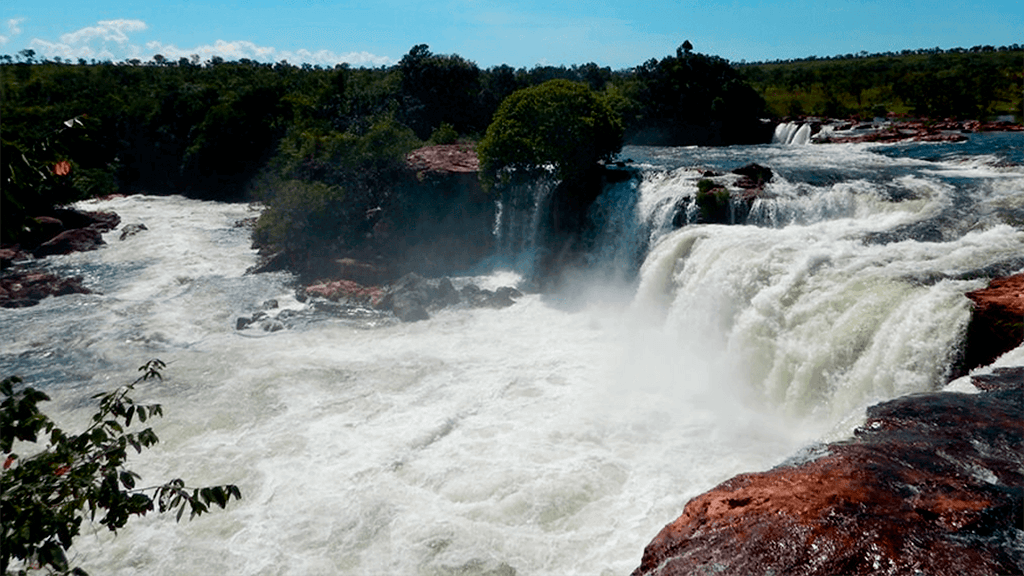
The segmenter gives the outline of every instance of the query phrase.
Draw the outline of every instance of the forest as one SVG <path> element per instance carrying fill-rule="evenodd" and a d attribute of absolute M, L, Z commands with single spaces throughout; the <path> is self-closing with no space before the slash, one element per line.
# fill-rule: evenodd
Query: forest
<path fill-rule="evenodd" d="M 737 65 L 740 75 L 765 99 L 769 115 L 773 117 L 799 117 L 807 115 L 836 118 L 858 117 L 865 119 L 891 116 L 941 119 L 946 118 L 988 120 L 1013 116 L 1018 124 L 1022 120 L 1024 90 L 1024 46 L 1013 45 L 1008 47 L 977 46 L 969 48 L 905 50 L 900 53 L 845 55 L 836 57 Z"/>
<path fill-rule="evenodd" d="M 322 214 L 342 202 L 368 207 L 388 193 L 388 184 L 404 166 L 404 154 L 423 145 L 480 141 L 502 102 L 515 92 L 554 80 L 571 80 L 595 94 L 621 121 L 624 143 L 659 145 L 723 145 L 769 141 L 773 119 L 809 115 L 870 118 L 880 116 L 991 118 L 1012 115 L 1020 122 L 1024 50 L 1019 46 L 775 62 L 734 64 L 717 56 L 699 54 L 688 41 L 671 54 L 622 71 L 593 64 L 515 68 L 505 65 L 483 69 L 460 55 L 434 54 L 427 45 L 416 45 L 395 65 L 376 68 L 325 67 L 239 60 L 153 57 L 150 61 L 101 62 L 39 59 L 31 49 L 0 57 L 3 243 L 11 243 L 48 209 L 80 199 L 116 193 L 178 194 L 217 200 L 260 199 L 281 214 L 299 205 Z M 289 226 L 314 226 L 279 219 L 262 223 L 264 236 L 289 237 Z M 315 226 L 346 226 L 347 211 L 341 209 Z"/>

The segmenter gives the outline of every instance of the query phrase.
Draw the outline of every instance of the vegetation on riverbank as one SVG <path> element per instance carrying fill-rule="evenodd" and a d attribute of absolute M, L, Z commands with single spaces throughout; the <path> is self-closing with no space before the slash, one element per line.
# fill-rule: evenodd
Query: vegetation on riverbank
<path fill-rule="evenodd" d="M 740 65 L 696 52 L 688 41 L 673 54 L 621 71 L 590 63 L 568 67 L 538 66 L 529 70 L 500 66 L 483 69 L 461 56 L 433 54 L 426 45 L 415 46 L 397 65 L 377 68 L 321 67 L 241 61 L 153 58 L 152 62 L 40 61 L 32 50 L 0 57 L 3 243 L 13 243 L 54 205 L 112 193 L 176 193 L 199 198 L 227 200 L 258 199 L 270 207 L 256 229 L 256 240 L 291 250 L 316 246 L 326 251 L 360 244 L 378 218 L 368 216 L 391 210 L 393 224 L 402 224 L 397 206 L 423 206 L 423 197 L 407 203 L 408 186 L 402 183 L 405 154 L 427 143 L 474 142 L 484 137 L 503 101 L 515 92 L 556 80 L 573 82 L 606 104 L 615 119 L 604 122 L 599 137 L 623 135 L 625 142 L 661 145 L 751 143 L 768 141 L 771 129 L 760 118 L 812 114 L 835 116 L 916 115 L 988 117 L 1021 111 L 1021 47 L 1000 48 Z M 558 144 L 534 139 L 517 160 L 537 161 L 536 146 Z M 575 160 L 590 163 L 591 153 Z"/>

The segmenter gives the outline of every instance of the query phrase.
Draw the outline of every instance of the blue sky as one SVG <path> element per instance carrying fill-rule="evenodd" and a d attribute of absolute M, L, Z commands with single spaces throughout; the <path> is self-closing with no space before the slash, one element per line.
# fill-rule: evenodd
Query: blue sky
<path fill-rule="evenodd" d="M 1024 0 L 840 0 L 729 1 L 495 0 L 376 1 L 290 0 L 276 1 L 150 0 L 143 2 L 103 0 L 0 0 L 0 53 L 13 55 L 30 48 L 39 56 L 122 61 L 131 58 L 150 60 L 155 53 L 174 59 L 198 54 L 203 61 L 217 55 L 231 61 L 239 58 L 332 66 L 340 62 L 370 66 L 394 64 L 416 44 L 428 44 L 433 53 L 461 55 L 483 67 L 505 64 L 528 68 L 538 64 L 567 65 L 593 62 L 619 70 L 671 54 L 685 40 L 691 40 L 697 52 L 722 56 L 732 61 L 753 61 L 935 47 L 1024 44 Z"/>

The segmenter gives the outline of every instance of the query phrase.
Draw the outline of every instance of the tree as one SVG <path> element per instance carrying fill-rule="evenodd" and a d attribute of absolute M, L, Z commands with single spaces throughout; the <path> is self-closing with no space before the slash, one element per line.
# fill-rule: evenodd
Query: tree
<path fill-rule="evenodd" d="M 741 79 L 737 71 L 724 59 L 692 52 L 692 45 L 686 42 L 677 49 L 675 56 L 649 60 L 636 69 L 637 92 L 635 97 L 644 113 L 630 128 L 631 142 L 651 145 L 728 144 L 761 142 L 764 138 L 759 119 L 764 107 L 763 98 Z"/>
<path fill-rule="evenodd" d="M 188 489 L 180 478 L 150 488 L 136 488 L 138 474 L 125 468 L 129 447 L 138 452 L 157 443 L 159 439 L 150 427 L 134 433 L 125 431 L 135 422 L 144 422 L 151 416 L 162 416 L 161 405 L 136 404 L 129 395 L 140 382 L 162 377 L 160 371 L 166 365 L 158 360 L 151 360 L 139 369 L 144 373 L 134 382 L 108 393 L 98 394 L 99 408 L 87 429 L 78 434 L 67 434 L 38 409 L 38 403 L 49 399 L 47 395 L 30 387 L 14 390 L 21 378 L 11 377 L 0 380 L 0 450 L 4 452 L 3 470 L 0 476 L 0 524 L 3 530 L 0 545 L 0 574 L 7 575 L 13 561 L 22 561 L 60 573 L 86 574 L 81 568 L 70 568 L 65 552 L 78 534 L 86 515 L 92 520 L 102 511 L 99 523 L 114 532 L 125 526 L 132 515 L 143 515 L 156 508 L 161 512 L 176 510 L 179 521 L 187 508 L 191 519 L 208 511 L 211 503 L 223 508 L 231 498 L 240 499 L 240 490 L 233 485 Z M 15 453 L 16 441 L 37 443 L 44 433 L 48 441 L 42 450 L 25 457 Z"/>
<path fill-rule="evenodd" d="M 551 168 L 554 176 L 564 182 L 579 180 L 601 160 L 611 160 L 621 148 L 623 141 L 623 129 L 621 120 L 604 99 L 583 84 L 566 80 L 558 79 L 515 92 L 502 102 L 477 149 L 481 165 L 481 179 L 487 187 L 499 181 L 506 182 L 514 173 L 533 174 Z"/>
<path fill-rule="evenodd" d="M 460 133 L 477 132 L 483 129 L 488 115 L 483 112 L 479 104 L 481 88 L 481 73 L 476 64 L 457 55 L 433 55 L 425 43 L 413 47 L 407 55 L 402 58 L 397 67 L 401 72 L 401 93 L 403 113 L 401 118 L 416 134 L 419 139 L 427 139 L 434 130 L 447 123 Z"/>

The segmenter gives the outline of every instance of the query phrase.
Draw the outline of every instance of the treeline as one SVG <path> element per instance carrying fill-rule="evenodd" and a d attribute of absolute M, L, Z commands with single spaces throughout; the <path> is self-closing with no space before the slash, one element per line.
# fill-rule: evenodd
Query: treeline
<path fill-rule="evenodd" d="M 500 103 L 515 91 L 558 78 L 580 83 L 601 97 L 623 120 L 627 141 L 657 144 L 723 144 L 754 141 L 765 104 L 725 59 L 695 53 L 687 42 L 674 54 L 630 70 L 616 71 L 592 63 L 568 67 L 539 66 L 529 69 L 500 66 L 484 69 L 460 56 L 433 54 L 426 45 L 415 46 L 394 66 L 375 68 L 334 67 L 241 61 L 154 58 L 148 62 L 97 63 L 37 60 L 30 49 L 16 57 L 0 56 L 2 87 L 3 236 L 9 242 L 27 217 L 42 213 L 47 207 L 80 198 L 117 192 L 179 193 L 202 198 L 238 199 L 253 195 L 272 204 L 298 200 L 280 198 L 279 189 L 290 189 L 320 199 L 361 197 L 360 205 L 373 206 L 407 152 L 423 144 L 476 140 L 483 135 Z M 293 226 L 338 227 L 353 211 L 330 211 L 338 202 L 325 199 L 317 223 L 267 222 L 260 233 L 283 238 Z"/>
<path fill-rule="evenodd" d="M 784 63 L 797 63 L 823 60 L 828 61 L 867 58 L 889 57 L 954 53 L 1005 52 L 1018 52 L 1024 50 L 1024 46 L 1016 44 L 1006 46 L 978 45 L 969 48 L 957 47 L 946 49 L 939 47 L 911 49 L 904 49 L 898 52 L 894 51 L 871 53 L 864 51 L 856 53 L 839 54 L 830 56 L 817 56 L 813 55 L 802 58 L 788 59 L 779 59 L 749 62 L 742 60 L 738 63 L 740 66 L 747 65 L 775 64 Z"/>
<path fill-rule="evenodd" d="M 890 115 L 937 119 L 947 118 L 989 120 L 1012 116 L 1020 123 L 1024 114 L 1022 99 L 1024 92 L 1024 48 L 1016 44 L 1006 47 L 978 46 L 971 48 L 905 50 L 899 53 L 847 55 L 840 57 L 739 65 L 737 69 L 743 79 L 756 89 L 766 102 L 769 115 L 775 117 L 823 116 L 840 118 L 853 117 L 868 119 Z"/>

